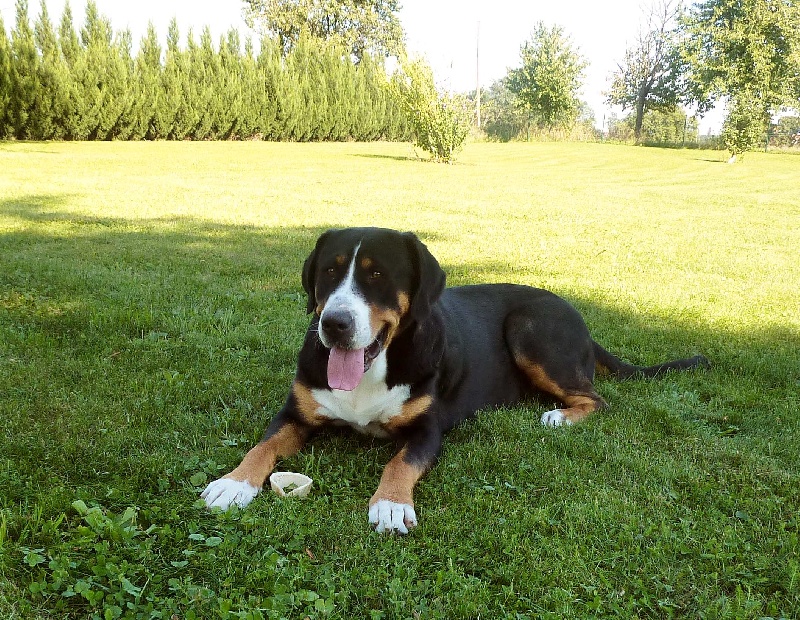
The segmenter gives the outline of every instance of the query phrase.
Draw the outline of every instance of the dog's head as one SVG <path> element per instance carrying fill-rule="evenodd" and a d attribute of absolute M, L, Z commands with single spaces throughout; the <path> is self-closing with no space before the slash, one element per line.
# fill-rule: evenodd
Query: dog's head
<path fill-rule="evenodd" d="M 444 288 L 445 275 L 439 264 L 426 247 L 414 234 L 375 228 L 352 228 L 326 231 L 318 240 L 315 248 L 305 262 L 303 272 L 303 286 L 308 296 L 307 311 L 319 314 L 319 339 L 329 351 L 328 376 L 330 388 L 352 390 L 357 386 L 364 373 L 398 333 L 411 323 L 425 319 Z"/>

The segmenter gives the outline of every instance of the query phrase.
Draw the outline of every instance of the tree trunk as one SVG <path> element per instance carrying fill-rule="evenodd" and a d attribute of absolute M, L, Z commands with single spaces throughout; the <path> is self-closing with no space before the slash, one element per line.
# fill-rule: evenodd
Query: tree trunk
<path fill-rule="evenodd" d="M 641 136 L 643 121 L 644 110 L 645 106 L 645 99 L 640 97 L 636 103 L 636 111 L 634 132 L 635 136 L 635 140 L 636 144 L 641 144 Z"/>

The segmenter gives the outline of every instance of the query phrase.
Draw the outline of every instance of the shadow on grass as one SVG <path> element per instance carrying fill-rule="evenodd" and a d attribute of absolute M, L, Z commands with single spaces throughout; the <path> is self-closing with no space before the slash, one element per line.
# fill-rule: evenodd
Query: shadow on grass
<path fill-rule="evenodd" d="M 402 156 L 378 154 L 356 153 L 350 156 L 369 159 L 392 160 L 402 162 L 408 162 L 429 163 L 433 161 L 428 158 L 424 158 L 415 156 Z"/>
<path fill-rule="evenodd" d="M 75 482 L 98 480 L 101 461 L 112 472 L 115 460 L 141 459 L 140 449 L 157 461 L 175 459 L 173 437 L 190 431 L 194 445 L 183 454 L 198 454 L 218 442 L 221 431 L 246 445 L 256 438 L 287 392 L 307 320 L 300 274 L 303 262 L 325 226 L 272 228 L 239 226 L 192 218 L 125 219 L 90 216 L 64 210 L 65 197 L 40 195 L 0 203 L 0 216 L 15 218 L 18 228 L 0 234 L 0 322 L 0 392 L 10 396 L 0 408 L 11 439 L 0 442 L 8 459 L 29 461 L 28 467 L 44 471 L 39 464 L 50 463 L 52 475 Z M 723 331 L 676 319 L 644 317 L 593 300 L 564 294 L 583 314 L 597 342 L 627 361 L 641 365 L 703 353 L 712 361 L 712 372 L 695 374 L 692 384 L 705 400 L 726 403 L 744 417 L 757 407 L 765 416 L 771 406 L 765 395 L 784 403 L 798 389 L 800 337 L 790 328 L 772 327 L 749 333 Z M 500 281 L 510 266 L 487 261 L 443 266 L 459 274 L 480 273 Z M 441 232 L 419 230 L 421 239 L 442 238 Z M 22 479 L 13 485 L 24 496 Z M 107 430 L 116 426 L 122 429 L 118 435 Z"/>
<path fill-rule="evenodd" d="M 248 287 L 258 286 L 267 291 L 302 296 L 300 269 L 316 239 L 328 226 L 268 228 L 223 224 L 208 220 L 183 217 L 148 219 L 132 219 L 88 216 L 63 209 L 67 196 L 38 195 L 0 202 L 0 213 L 24 223 L 19 229 L 0 234 L 0 252 L 5 268 L 0 277 L 7 298 L 16 291 L 20 296 L 46 290 L 51 298 L 70 299 L 76 306 L 87 300 L 105 299 L 104 290 L 122 284 L 128 288 L 125 300 L 145 299 L 158 311 L 169 312 L 174 294 L 203 298 L 247 293 Z M 730 332 L 675 320 L 638 316 L 593 300 L 553 291 L 566 297 L 582 312 L 594 335 L 603 345 L 634 363 L 650 363 L 667 358 L 706 354 L 718 370 L 754 371 L 769 383 L 797 382 L 800 367 L 791 352 L 800 349 L 800 336 L 790 328 L 769 327 L 754 333 Z M 465 274 L 478 273 L 494 276 L 490 279 L 500 282 L 511 267 L 488 260 L 467 264 L 443 265 L 446 271 L 456 273 L 459 282 L 465 282 Z M 440 231 L 417 230 L 423 241 L 445 237 Z M 68 321 L 68 310 L 53 317 L 54 321 Z M 366 157 L 387 157 L 382 155 L 362 155 Z"/>

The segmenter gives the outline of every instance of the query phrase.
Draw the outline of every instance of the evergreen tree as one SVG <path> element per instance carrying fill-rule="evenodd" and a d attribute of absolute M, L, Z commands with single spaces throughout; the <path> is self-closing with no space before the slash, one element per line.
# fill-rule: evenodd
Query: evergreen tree
<path fill-rule="evenodd" d="M 154 117 L 155 133 L 161 138 L 182 140 L 194 130 L 196 122 L 188 102 L 188 73 L 185 66 L 186 58 L 179 46 L 179 31 L 176 19 L 174 17 L 169 24 L 165 62 L 161 78 L 160 96 Z"/>
<path fill-rule="evenodd" d="M 197 105 L 198 120 L 193 133 L 193 138 L 199 140 L 216 138 L 215 125 L 219 104 L 219 95 L 216 91 L 218 70 L 218 58 L 213 46 L 210 28 L 205 27 L 201 36 L 199 48 L 190 49 L 191 65 L 191 82 L 195 89 L 194 99 Z"/>
<path fill-rule="evenodd" d="M 85 52 L 83 56 L 84 65 L 79 76 L 79 85 L 88 105 L 85 110 L 83 132 L 88 139 L 114 139 L 120 130 L 120 122 L 128 108 L 127 64 L 119 41 L 113 41 L 113 30 L 108 19 L 100 15 L 94 1 L 90 0 L 86 8 L 86 23 L 81 32 L 81 39 Z"/>
<path fill-rule="evenodd" d="M 189 81 L 188 53 L 179 48 L 179 36 L 177 23 L 173 18 L 168 37 L 168 43 L 166 59 L 165 73 L 171 73 L 170 79 L 172 91 L 172 96 L 176 105 L 176 109 L 172 132 L 169 138 L 177 140 L 184 140 L 191 136 L 197 123 L 198 115 L 197 109 L 191 100 L 191 92 Z"/>
<path fill-rule="evenodd" d="M 240 136 L 240 125 L 243 113 L 243 105 L 241 57 L 240 43 L 238 31 L 231 29 L 225 37 L 221 38 L 219 48 L 219 58 L 217 78 L 217 92 L 219 96 L 216 119 L 216 132 L 219 139 L 234 139 Z"/>
<path fill-rule="evenodd" d="M 66 75 L 66 68 L 61 58 L 57 39 L 47 11 L 46 2 L 41 3 L 41 11 L 34 28 L 35 40 L 40 56 L 40 61 L 37 67 L 37 78 L 38 86 L 30 119 L 30 133 L 34 139 L 63 139 L 63 130 L 60 117 L 64 96 L 64 82 Z"/>
<path fill-rule="evenodd" d="M 155 131 L 154 120 L 161 92 L 162 67 L 161 62 L 161 49 L 154 25 L 151 21 L 148 25 L 147 34 L 142 38 L 134 64 L 134 78 L 132 82 L 132 88 L 135 94 L 135 101 L 132 113 L 132 122 L 131 135 L 132 139 L 155 139 L 156 135 Z"/>
<path fill-rule="evenodd" d="M 28 15 L 28 5 L 27 0 L 17 0 L 16 7 L 16 26 L 11 35 L 11 94 L 8 113 L 12 135 L 18 139 L 28 139 L 32 137 L 31 116 L 33 112 L 38 94 L 37 76 L 39 67 L 39 61 L 36 48 L 33 31 L 30 26 Z"/>
<path fill-rule="evenodd" d="M 60 114 L 60 122 L 65 138 L 70 140 L 85 139 L 83 118 L 86 104 L 78 78 L 81 72 L 85 71 L 84 53 L 74 28 L 72 13 L 68 0 L 64 6 L 60 23 L 58 39 L 61 55 L 66 67 L 66 74 L 64 78 L 63 91 Z"/>
<path fill-rule="evenodd" d="M 98 139 L 221 139 L 326 140 L 407 138 L 410 124 L 390 90 L 383 64 L 365 53 L 357 63 L 344 46 L 309 35 L 301 37 L 286 58 L 276 41 L 266 36 L 256 57 L 251 41 L 246 41 L 243 54 L 238 32 L 231 29 L 215 49 L 209 28 L 204 29 L 198 46 L 189 32 L 186 49 L 181 49 L 177 21 L 172 19 L 163 56 L 155 29 L 151 23 L 134 59 L 130 31 L 115 34 L 108 19 L 100 15 L 94 0 L 87 2 L 85 25 L 76 35 L 70 4 L 66 2 L 56 35 L 44 3 L 33 29 L 28 20 L 28 0 L 17 0 L 17 24 L 10 37 L 0 31 L 0 138 L 93 140 Z"/>
<path fill-rule="evenodd" d="M 265 140 L 280 140 L 285 139 L 283 124 L 279 118 L 280 95 L 282 91 L 285 78 L 279 49 L 273 39 L 265 36 L 261 39 L 260 50 L 257 62 L 258 78 L 263 85 L 263 91 L 264 99 L 259 108 L 260 112 L 260 123 Z"/>
<path fill-rule="evenodd" d="M 115 44 L 117 56 L 115 63 L 116 73 L 118 77 L 120 90 L 116 93 L 119 100 L 119 115 L 116 123 L 107 139 L 117 139 L 128 140 L 132 138 L 137 102 L 135 87 L 135 65 L 132 54 L 132 34 L 127 28 L 119 36 Z"/>
<path fill-rule="evenodd" d="M 270 124 L 263 112 L 267 104 L 266 79 L 261 73 L 254 52 L 252 41 L 249 37 L 245 42 L 245 53 L 241 60 L 242 110 L 239 123 L 240 138 L 245 139 L 263 138 Z"/>
<path fill-rule="evenodd" d="M 187 81 L 187 98 L 194 123 L 187 138 L 192 139 L 202 139 L 201 134 L 207 118 L 209 119 L 205 94 L 206 90 L 203 64 L 201 54 L 201 50 L 194 38 L 193 32 L 190 30 L 187 36 L 186 60 L 188 76 Z"/>
<path fill-rule="evenodd" d="M 12 64 L 11 47 L 9 42 L 1 14 L 0 16 L 0 140 L 6 139 L 10 136 L 12 131 L 10 125 L 11 121 L 9 116 L 11 100 L 12 84 Z"/>

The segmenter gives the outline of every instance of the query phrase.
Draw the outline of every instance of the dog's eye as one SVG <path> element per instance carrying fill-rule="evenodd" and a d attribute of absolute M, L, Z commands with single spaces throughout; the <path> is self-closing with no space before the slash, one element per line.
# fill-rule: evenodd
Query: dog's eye
<path fill-rule="evenodd" d="M 332 267 L 329 268 L 325 270 L 325 274 L 329 277 L 334 277 L 336 272 L 334 268 Z"/>
<path fill-rule="evenodd" d="M 375 280 L 381 278 L 383 275 L 383 273 L 377 270 L 372 272 L 369 276 L 371 280 Z"/>

